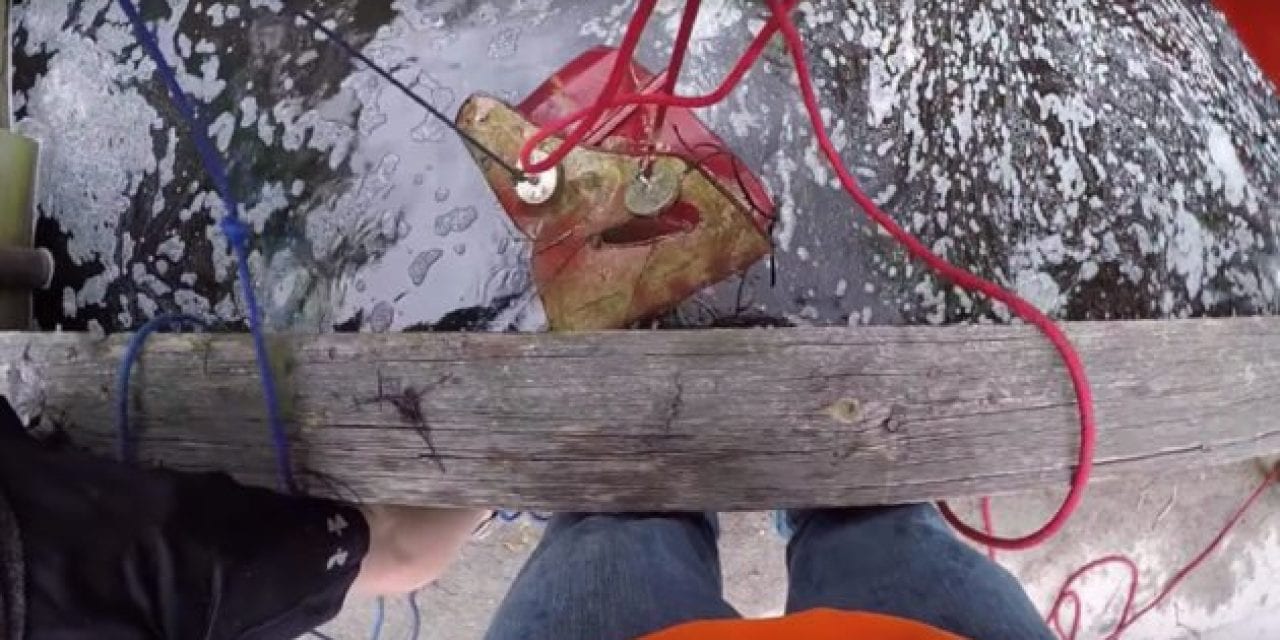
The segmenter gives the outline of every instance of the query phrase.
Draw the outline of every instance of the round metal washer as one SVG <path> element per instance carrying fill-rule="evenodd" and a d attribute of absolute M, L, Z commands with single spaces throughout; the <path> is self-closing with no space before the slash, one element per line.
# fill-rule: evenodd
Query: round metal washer
<path fill-rule="evenodd" d="M 649 177 L 639 172 L 627 187 L 624 196 L 624 203 L 629 212 L 636 216 L 651 217 L 659 215 L 677 201 L 680 194 L 683 172 L 680 162 L 664 162 L 660 160 L 653 165 Z"/>
<path fill-rule="evenodd" d="M 522 202 L 532 205 L 539 205 L 548 202 L 556 193 L 560 180 L 560 166 L 555 166 L 548 170 L 532 176 L 527 176 L 516 183 L 516 194 Z M 540 150 L 535 150 L 530 157 L 535 163 L 543 160 L 547 157 L 546 153 Z"/>

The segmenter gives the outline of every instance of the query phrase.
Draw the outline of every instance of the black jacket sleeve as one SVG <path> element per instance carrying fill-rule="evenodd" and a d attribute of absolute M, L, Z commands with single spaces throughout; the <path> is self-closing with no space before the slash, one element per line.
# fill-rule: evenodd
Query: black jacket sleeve
<path fill-rule="evenodd" d="M 25 593 L 25 640 L 209 639 L 290 640 L 329 620 L 337 613 L 368 549 L 368 528 L 358 508 L 327 500 L 282 495 L 268 490 L 240 485 L 224 474 L 192 474 L 133 467 L 78 451 L 51 449 L 27 436 L 19 423 L 16 429 L 0 429 L 0 483 L 18 524 Z M 6 403 L 1 412 L 11 415 Z"/>

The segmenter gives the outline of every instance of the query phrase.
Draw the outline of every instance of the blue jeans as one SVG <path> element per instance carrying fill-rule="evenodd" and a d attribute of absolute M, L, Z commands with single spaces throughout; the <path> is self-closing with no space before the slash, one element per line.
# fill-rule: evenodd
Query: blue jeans
<path fill-rule="evenodd" d="M 657 513 L 653 514 L 557 514 L 496 614 L 486 640 L 630 640 L 689 621 L 740 617 L 723 598 L 714 515 Z M 1053 638 L 1017 581 L 1007 571 L 955 538 L 932 505 L 905 506 L 793 512 L 790 517 L 795 531 L 786 549 L 789 575 L 788 613 L 820 607 L 884 613 L 919 621 L 976 640 Z"/>

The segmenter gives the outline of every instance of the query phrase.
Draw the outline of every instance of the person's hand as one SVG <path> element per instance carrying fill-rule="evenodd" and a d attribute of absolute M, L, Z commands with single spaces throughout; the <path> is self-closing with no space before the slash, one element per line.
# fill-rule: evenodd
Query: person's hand
<path fill-rule="evenodd" d="M 386 505 L 362 505 L 361 510 L 367 522 L 370 533 L 369 548 L 351 591 L 361 595 L 392 595 L 412 592 L 438 579 L 477 527 L 491 512 L 480 510 L 414 508 Z"/>

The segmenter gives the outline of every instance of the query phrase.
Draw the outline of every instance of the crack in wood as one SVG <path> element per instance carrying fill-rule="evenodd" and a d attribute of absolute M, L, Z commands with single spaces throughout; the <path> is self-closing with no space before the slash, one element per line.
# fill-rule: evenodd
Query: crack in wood
<path fill-rule="evenodd" d="M 881 428 L 888 433 L 895 434 L 901 432 L 904 426 L 904 421 L 895 409 L 891 409 L 890 415 L 884 418 L 881 422 Z"/>
<path fill-rule="evenodd" d="M 204 340 L 202 346 L 202 371 L 205 376 L 208 376 L 209 372 L 209 362 L 213 348 L 212 340 Z"/>
<path fill-rule="evenodd" d="M 674 393 L 669 403 L 664 421 L 663 431 L 668 433 L 671 431 L 674 423 L 679 417 L 683 404 L 684 387 L 681 378 L 680 373 L 677 371 L 673 377 Z"/>

